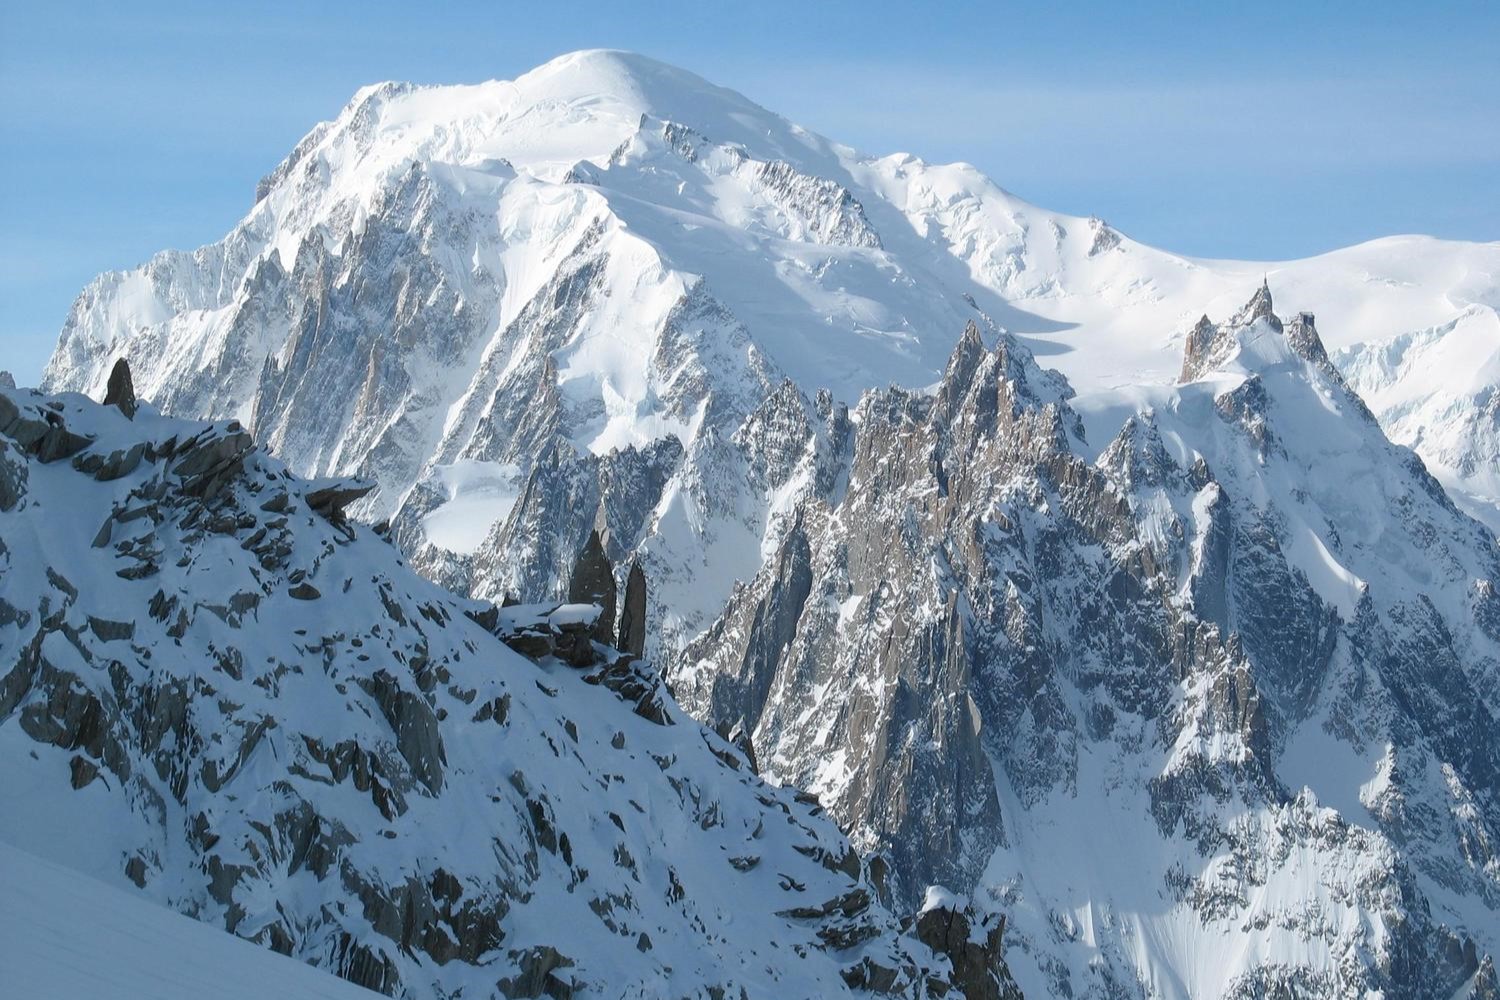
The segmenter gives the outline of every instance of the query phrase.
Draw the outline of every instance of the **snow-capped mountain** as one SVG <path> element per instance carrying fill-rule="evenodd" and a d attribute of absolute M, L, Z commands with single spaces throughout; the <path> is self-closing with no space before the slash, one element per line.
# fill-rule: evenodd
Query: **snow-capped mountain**
<path fill-rule="evenodd" d="M 139 270 L 101 276 L 76 301 L 45 379 L 47 388 L 97 392 L 118 355 L 130 357 L 143 395 L 174 414 L 238 419 L 303 475 L 364 474 L 380 486 L 360 513 L 397 517 L 401 542 L 432 576 L 487 597 L 554 586 L 594 520 L 609 522 L 613 555 L 638 549 L 669 600 L 661 631 L 674 644 L 697 633 L 770 549 L 785 497 L 768 483 L 744 490 L 750 458 L 738 444 L 753 413 L 781 380 L 852 403 L 865 389 L 933 383 L 965 322 L 1012 333 L 1083 392 L 1129 384 L 1169 384 L 1178 371 L 1182 333 L 1201 312 L 1226 313 L 1268 274 L 1285 308 L 1317 311 L 1335 349 L 1441 328 L 1466 314 L 1493 325 L 1500 300 L 1500 246 L 1401 238 L 1280 265 L 1191 260 L 1137 244 L 1100 221 L 1048 213 L 1010 195 L 969 165 L 932 165 L 907 155 L 871 157 L 826 140 L 692 74 L 629 53 L 594 51 L 566 55 L 514 81 L 441 88 L 388 84 L 363 89 L 335 120 L 318 125 L 260 185 L 252 211 L 221 241 L 191 253 L 163 252 Z M 1395 374 L 1386 416 L 1419 451 L 1440 438 L 1449 409 L 1418 371 Z M 570 525 L 541 527 L 531 476 L 570 481 Z M 1437 443 L 1431 464 L 1493 496 L 1487 479 Z"/>
<path fill-rule="evenodd" d="M 774 780 L 811 787 L 861 846 L 891 855 L 893 906 L 916 908 L 929 880 L 952 884 L 1007 921 L 1007 961 L 1028 997 L 1490 996 L 1500 941 L 1500 627 L 1496 539 L 1464 510 L 1496 524 L 1495 355 L 1500 338 L 1500 246 L 1402 236 L 1282 264 L 1194 260 L 1144 246 L 1100 222 L 1028 206 L 970 167 L 864 155 L 815 135 L 688 73 L 624 52 L 564 56 L 514 81 L 448 88 L 373 86 L 309 135 L 261 185 L 249 215 L 220 243 L 96 280 L 76 303 L 47 373 L 48 388 L 101 392 L 117 356 L 130 357 L 142 395 L 174 415 L 239 420 L 299 475 L 365 475 L 378 487 L 351 510 L 381 520 L 423 574 L 477 598 L 560 595 L 575 556 L 596 528 L 617 566 L 637 558 L 653 582 L 652 645 L 686 708 L 726 732 L 742 726 Z"/>
<path fill-rule="evenodd" d="M 1500 554 L 1485 527 L 1461 513 L 1412 452 L 1392 444 L 1329 360 L 1310 314 L 1279 320 L 1264 287 L 1236 316 L 1188 332 L 1180 384 L 1077 399 L 1010 336 L 990 350 L 970 325 L 932 394 L 893 389 L 867 394 L 852 417 L 832 487 L 800 500 L 775 556 L 686 654 L 674 680 L 679 697 L 703 717 L 745 725 L 769 771 L 815 790 L 865 846 L 889 849 L 909 897 L 930 877 L 970 887 L 1009 917 L 1010 966 L 1027 996 L 1268 997 L 1448 997 L 1467 993 L 1500 949 L 1500 643 Z"/>
<path fill-rule="evenodd" d="M 491 634 L 498 610 L 456 598 L 414 574 L 388 542 L 341 516 L 357 486 L 299 481 L 233 423 L 199 424 L 66 396 L 3 389 L 0 405 L 0 773 L 9 807 L 0 811 L 0 839 L 382 992 L 410 997 L 831 996 L 870 991 L 927 997 L 965 984 L 972 998 L 1001 995 L 1000 928 L 939 891 L 905 931 L 886 907 L 880 863 L 865 865 L 811 797 L 761 781 L 743 752 L 679 712 L 652 669 L 609 657 L 590 669 L 522 657 Z M 2 921 L 31 921 L 6 886 L 0 886 Z"/>
<path fill-rule="evenodd" d="M 1373 343 L 1350 345 L 1334 353 L 1335 363 L 1377 414 L 1391 439 L 1415 449 L 1466 510 L 1500 531 L 1500 400 L 1500 315 L 1494 308 L 1471 303 L 1445 322 Z"/>

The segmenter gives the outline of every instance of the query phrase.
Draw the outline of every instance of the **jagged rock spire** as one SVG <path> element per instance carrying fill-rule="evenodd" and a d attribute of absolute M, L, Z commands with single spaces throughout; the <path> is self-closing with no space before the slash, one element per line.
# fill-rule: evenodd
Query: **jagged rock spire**
<path fill-rule="evenodd" d="M 0 388 L 8 388 L 13 389 L 17 387 L 13 377 L 9 371 L 0 370 Z"/>
<path fill-rule="evenodd" d="M 966 325 L 962 335 L 951 353 L 944 372 L 940 394 L 944 408 L 950 412 L 955 409 L 969 389 L 973 379 L 988 353 L 977 324 L 971 320 Z"/>
<path fill-rule="evenodd" d="M 1182 369 L 1178 379 L 1182 382 L 1191 381 L 1205 370 L 1205 363 L 1219 331 L 1217 327 L 1206 314 L 1200 318 L 1186 338 Z"/>
<path fill-rule="evenodd" d="M 1216 325 L 1205 314 L 1187 335 L 1180 382 L 1192 381 L 1216 369 L 1231 357 L 1238 342 L 1237 332 L 1257 322 L 1263 322 L 1282 335 L 1291 349 L 1298 357 L 1317 366 L 1341 382 L 1342 378 L 1330 360 L 1316 328 L 1313 313 L 1302 311 L 1284 323 L 1273 311 L 1273 302 L 1268 282 L 1264 281 L 1242 309 L 1228 322 Z"/>
<path fill-rule="evenodd" d="M 1287 323 L 1284 330 L 1288 343 L 1299 357 L 1318 365 L 1327 367 L 1331 367 L 1326 351 L 1315 325 L 1314 314 L 1303 311 Z"/>
<path fill-rule="evenodd" d="M 121 357 L 116 362 L 108 379 L 104 404 L 116 406 L 126 417 L 133 420 L 137 407 L 137 402 L 133 386 L 133 381 L 129 365 L 125 358 Z"/>
<path fill-rule="evenodd" d="M 638 561 L 633 561 L 627 578 L 624 600 L 620 615 L 620 623 L 617 649 L 636 658 L 644 655 L 647 600 L 647 585 L 645 575 Z"/>
<path fill-rule="evenodd" d="M 613 646 L 617 591 L 612 568 L 607 556 L 599 530 L 595 528 L 574 564 L 569 585 L 569 603 L 598 604 L 602 610 L 595 626 L 594 640 Z"/>
<path fill-rule="evenodd" d="M 982 337 L 977 324 L 971 320 L 966 323 L 963 333 L 951 353 L 946 367 L 945 380 L 966 385 L 986 353 Z"/>
<path fill-rule="evenodd" d="M 1274 304 L 1267 277 L 1248 302 L 1229 324 L 1233 326 L 1246 326 L 1258 320 L 1265 320 L 1277 330 L 1281 330 L 1281 324 L 1274 312 Z"/>

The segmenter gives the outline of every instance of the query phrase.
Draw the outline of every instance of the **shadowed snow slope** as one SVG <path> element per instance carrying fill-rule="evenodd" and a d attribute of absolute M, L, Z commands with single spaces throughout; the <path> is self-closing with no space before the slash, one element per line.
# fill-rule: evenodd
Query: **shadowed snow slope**
<path fill-rule="evenodd" d="M 271 996 L 293 1000 L 373 1000 L 376 994 L 308 966 L 257 947 L 118 889 L 0 842 L 0 962 L 9 995 L 24 998 L 92 998 L 96 1000 L 199 1000 L 209 996 L 225 1000 L 261 1000 Z"/>

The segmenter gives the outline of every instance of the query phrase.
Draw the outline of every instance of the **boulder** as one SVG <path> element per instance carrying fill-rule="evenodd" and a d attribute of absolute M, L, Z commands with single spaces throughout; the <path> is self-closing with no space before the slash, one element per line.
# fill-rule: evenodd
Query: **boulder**
<path fill-rule="evenodd" d="M 98 775 L 98 767 L 94 762 L 79 754 L 74 754 L 70 761 L 70 781 L 72 789 L 77 790 L 87 787 Z"/>
<path fill-rule="evenodd" d="M 366 496 L 375 488 L 375 484 L 353 479 L 344 479 L 325 484 L 306 493 L 304 500 L 311 509 L 332 523 L 341 525 L 345 520 L 345 507 L 351 503 Z"/>
<path fill-rule="evenodd" d="M 502 979 L 497 985 L 499 992 L 508 999 L 549 997 L 553 1000 L 569 1000 L 575 992 L 571 977 L 564 972 L 576 964 L 552 946 L 541 945 L 523 951 L 511 952 L 510 958 L 517 971 L 515 976 Z"/>
<path fill-rule="evenodd" d="M 38 411 L 36 407 L 28 407 L 29 412 L 39 414 L 39 418 L 29 415 L 8 396 L 0 395 L 0 434 L 10 438 L 25 452 L 35 456 L 42 464 L 71 457 L 90 445 L 91 439 L 73 433 L 67 429 L 61 415 L 52 409 Z"/>
<path fill-rule="evenodd" d="M 500 634 L 501 641 L 518 653 L 534 660 L 540 660 L 553 654 L 555 649 L 554 640 L 550 630 L 525 628 Z"/>

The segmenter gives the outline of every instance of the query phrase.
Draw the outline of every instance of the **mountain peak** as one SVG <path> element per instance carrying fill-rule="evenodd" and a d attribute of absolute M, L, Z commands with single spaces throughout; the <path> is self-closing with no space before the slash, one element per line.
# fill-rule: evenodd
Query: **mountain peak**
<path fill-rule="evenodd" d="M 593 89 L 610 89 L 609 84 L 625 84 L 638 87 L 669 86 L 682 90 L 733 93 L 683 68 L 628 50 L 596 48 L 577 50 L 560 55 L 521 75 L 515 81 L 539 84 L 544 81 L 570 82 L 587 84 Z"/>
<path fill-rule="evenodd" d="M 1274 326 L 1280 325 L 1274 313 L 1274 303 L 1267 277 L 1263 277 L 1263 283 L 1230 323 L 1235 326 L 1247 326 L 1258 320 L 1266 320 Z"/>
<path fill-rule="evenodd" d="M 1224 370 L 1233 362 L 1247 368 L 1283 361 L 1291 354 L 1316 363 L 1326 363 L 1326 356 L 1312 324 L 1312 314 L 1300 314 L 1297 321 L 1298 331 L 1295 345 L 1284 338 L 1284 325 L 1274 312 L 1274 305 L 1267 279 L 1241 309 L 1225 323 L 1215 324 L 1205 314 L 1187 335 L 1180 382 L 1194 381 L 1216 371 Z"/>
<path fill-rule="evenodd" d="M 650 118 L 688 126 L 713 142 L 737 144 L 765 158 L 791 158 L 808 140 L 788 122 L 729 89 L 718 86 L 689 71 L 630 51 L 594 49 L 567 53 L 512 79 L 468 84 L 425 85 L 392 81 L 361 87 L 335 120 L 317 126 L 258 188 L 257 203 L 292 181 L 288 194 L 271 202 L 274 210 L 301 215 L 332 192 L 354 189 L 372 191 L 392 175 L 403 174 L 410 163 L 441 163 L 484 170 L 502 160 L 535 179 L 565 183 L 578 163 L 605 161 Z M 308 169 L 313 162 L 324 164 L 327 173 Z"/>
<path fill-rule="evenodd" d="M 626 112 L 632 122 L 638 122 L 642 114 L 690 126 L 716 142 L 735 142 L 748 145 L 764 140 L 768 133 L 789 132 L 789 123 L 735 91 L 715 84 L 686 69 L 631 51 L 608 49 L 589 49 L 566 53 L 516 78 L 513 85 L 532 107 L 555 101 L 588 112 L 612 106 Z"/>

